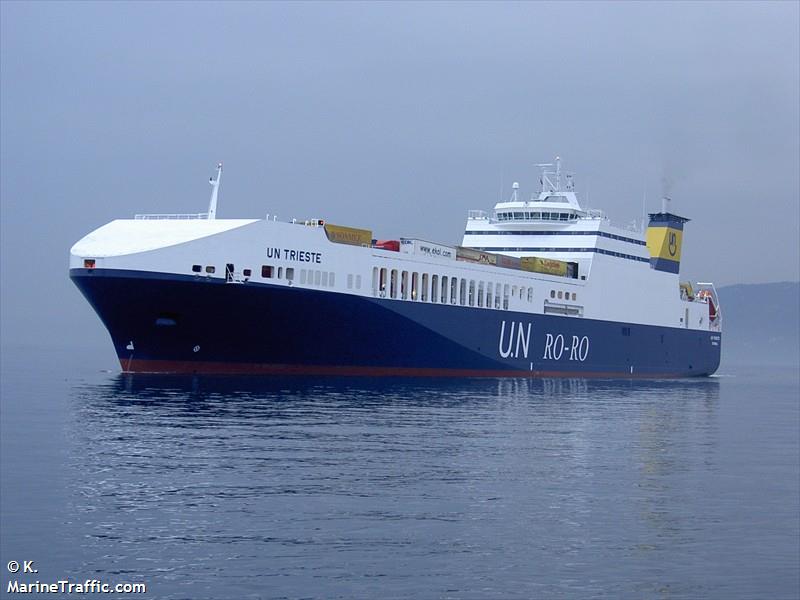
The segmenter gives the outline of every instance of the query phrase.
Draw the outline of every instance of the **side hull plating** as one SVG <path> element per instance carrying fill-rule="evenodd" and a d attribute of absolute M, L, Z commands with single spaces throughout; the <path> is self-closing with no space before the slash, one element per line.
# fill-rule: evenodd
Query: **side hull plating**
<path fill-rule="evenodd" d="M 382 299 L 259 283 L 227 283 L 219 279 L 138 271 L 99 269 L 71 269 L 70 276 L 95 309 L 109 331 L 123 371 L 135 372 L 226 373 L 294 373 L 426 376 L 517 376 L 676 377 L 712 375 L 720 361 L 721 334 L 714 332 L 603 321 L 582 318 Z"/>

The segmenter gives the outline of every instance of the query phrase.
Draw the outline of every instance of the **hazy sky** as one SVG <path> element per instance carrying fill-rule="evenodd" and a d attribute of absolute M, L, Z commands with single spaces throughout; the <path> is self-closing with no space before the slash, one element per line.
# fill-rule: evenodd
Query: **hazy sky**
<path fill-rule="evenodd" d="M 416 236 L 449 243 L 459 243 L 468 208 L 489 209 L 516 179 L 527 196 L 538 179 L 533 164 L 561 155 L 566 169 L 576 172 L 577 191 L 621 225 L 641 216 L 643 196 L 655 211 L 665 190 L 673 197 L 673 211 L 691 218 L 684 242 L 682 276 L 725 284 L 800 279 L 800 72 L 798 2 L 754 3 L 318 3 L 90 3 L 0 2 L 0 191 L 2 230 L 2 340 L 107 343 L 102 325 L 68 279 L 68 253 L 72 243 L 103 223 L 139 212 L 200 212 L 206 209 L 210 190 L 206 182 L 218 160 L 225 162 L 218 217 L 322 217 L 332 222 L 371 228 L 378 237 Z"/>

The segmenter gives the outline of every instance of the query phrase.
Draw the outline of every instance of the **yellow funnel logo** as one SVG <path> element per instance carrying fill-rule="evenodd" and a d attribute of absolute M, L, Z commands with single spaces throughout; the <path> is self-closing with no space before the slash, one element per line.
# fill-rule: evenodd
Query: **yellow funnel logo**
<path fill-rule="evenodd" d="M 668 251 L 671 257 L 675 257 L 678 250 L 677 235 L 675 231 L 670 231 L 668 235 Z"/>
<path fill-rule="evenodd" d="M 679 262 L 681 257 L 682 231 L 671 227 L 655 226 L 650 226 L 647 231 L 646 244 L 651 258 L 660 258 Z"/>
<path fill-rule="evenodd" d="M 646 244 L 651 258 L 650 262 L 653 269 L 674 273 L 678 273 L 681 256 L 681 252 L 683 232 L 683 226 L 687 219 L 667 213 L 650 214 L 650 222 L 646 235 Z"/>

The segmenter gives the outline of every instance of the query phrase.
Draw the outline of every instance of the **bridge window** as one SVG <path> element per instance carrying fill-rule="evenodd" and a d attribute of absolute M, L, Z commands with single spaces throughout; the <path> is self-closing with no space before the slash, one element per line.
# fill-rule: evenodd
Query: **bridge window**
<path fill-rule="evenodd" d="M 506 310 L 509 308 L 509 287 L 511 287 L 507 284 L 504 284 L 503 289 L 503 309 Z"/>
<path fill-rule="evenodd" d="M 429 279 L 429 275 L 426 273 L 422 274 L 421 293 L 421 298 L 420 296 L 421 301 L 426 302 L 428 301 Z"/>
<path fill-rule="evenodd" d="M 196 273 L 200 273 L 202 270 L 202 266 L 200 265 L 193 265 L 192 267 L 192 271 Z"/>
<path fill-rule="evenodd" d="M 530 304 L 533 300 L 533 289 L 532 287 L 528 287 L 527 290 L 527 300 Z"/>
<path fill-rule="evenodd" d="M 332 287 L 336 286 L 335 285 L 335 272 L 330 272 L 329 275 L 329 285 Z"/>
<path fill-rule="evenodd" d="M 552 290 L 550 292 L 550 297 L 551 299 L 555 298 L 555 292 L 556 291 Z"/>
<path fill-rule="evenodd" d="M 321 285 L 325 287 L 327 287 L 328 283 L 328 272 L 321 272 Z"/>
<path fill-rule="evenodd" d="M 301 269 L 300 272 L 300 284 L 305 284 L 306 282 L 306 277 L 307 273 L 306 269 Z"/>
<path fill-rule="evenodd" d="M 390 277 L 390 297 L 396 299 L 397 297 L 397 293 L 398 273 L 396 269 L 392 269 Z"/>
<path fill-rule="evenodd" d="M 535 220 L 537 220 L 541 219 L 541 213 L 539 212 L 535 212 L 531 213 L 531 218 Z"/>
<path fill-rule="evenodd" d="M 572 295 L 572 300 L 575 301 L 576 301 L 576 293 L 573 292 Z"/>
<path fill-rule="evenodd" d="M 290 267 L 286 269 L 286 279 L 290 282 L 294 280 L 294 268 Z"/>
<path fill-rule="evenodd" d="M 449 295 L 451 304 L 457 304 L 458 278 L 454 277 L 450 277 L 450 290 Z"/>
<path fill-rule="evenodd" d="M 419 296 L 419 276 L 417 272 L 413 272 L 411 279 L 412 283 L 411 284 L 411 300 L 418 300 Z"/>
<path fill-rule="evenodd" d="M 251 277 L 252 272 L 251 269 L 244 269 L 243 272 L 243 276 L 246 277 Z"/>
<path fill-rule="evenodd" d="M 441 281 L 441 292 L 440 303 L 447 303 L 447 294 L 449 286 L 448 285 L 448 276 L 442 276 Z"/>
<path fill-rule="evenodd" d="M 319 286 L 321 285 L 322 273 L 321 271 L 315 269 L 314 274 L 314 285 Z"/>
<path fill-rule="evenodd" d="M 495 309 L 500 309 L 501 303 L 500 305 L 501 299 L 501 284 L 497 283 L 496 285 L 495 283 L 494 305 Z"/>
<path fill-rule="evenodd" d="M 348 274 L 347 277 L 347 289 L 352 289 L 353 285 L 353 276 L 352 274 Z"/>
<path fill-rule="evenodd" d="M 434 274 L 431 278 L 431 302 L 435 303 L 438 302 L 439 290 L 439 282 L 438 275 Z"/>
<path fill-rule="evenodd" d="M 469 289 L 468 302 L 469 306 L 475 306 L 475 282 L 474 280 L 470 280 L 469 285 Z"/>
<path fill-rule="evenodd" d="M 483 281 L 482 280 L 478 285 L 477 307 L 483 307 L 484 303 L 485 285 Z"/>
<path fill-rule="evenodd" d="M 362 277 L 359 273 L 356 277 L 355 284 L 356 282 L 356 289 L 361 289 L 362 281 Z"/>
<path fill-rule="evenodd" d="M 408 271 L 402 271 L 401 276 L 401 299 L 406 300 L 408 297 Z"/>
<path fill-rule="evenodd" d="M 486 288 L 486 307 L 491 309 L 492 305 L 492 296 L 493 286 L 492 282 L 488 282 Z"/>
<path fill-rule="evenodd" d="M 272 278 L 273 276 L 273 267 L 271 266 L 266 265 L 262 265 L 261 272 L 261 277 L 264 278 Z"/>
<path fill-rule="evenodd" d="M 459 302 L 462 306 L 466 305 L 467 301 L 467 279 L 460 279 L 459 298 Z"/>
<path fill-rule="evenodd" d="M 563 297 L 563 292 L 559 290 L 557 293 L 558 299 L 562 299 Z"/>

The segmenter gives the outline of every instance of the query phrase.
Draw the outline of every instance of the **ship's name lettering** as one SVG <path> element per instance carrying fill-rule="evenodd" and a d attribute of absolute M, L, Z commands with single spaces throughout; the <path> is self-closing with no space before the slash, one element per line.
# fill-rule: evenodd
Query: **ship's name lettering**
<path fill-rule="evenodd" d="M 555 334 L 547 333 L 546 335 L 543 359 L 554 360 L 560 360 L 563 358 L 572 361 L 577 361 L 581 362 L 585 361 L 589 354 L 590 341 L 588 336 L 581 337 L 573 335 L 570 340 L 562 334 Z"/>
<path fill-rule="evenodd" d="M 321 264 L 322 260 L 322 253 L 302 250 L 273 247 L 266 247 L 266 257 L 281 260 Z"/>
<path fill-rule="evenodd" d="M 531 324 L 527 322 L 527 327 L 522 323 L 511 321 L 506 344 L 506 321 L 504 320 L 501 325 L 499 344 L 499 353 L 502 358 L 517 358 L 522 357 L 527 358 L 528 354 L 531 330 Z"/>

